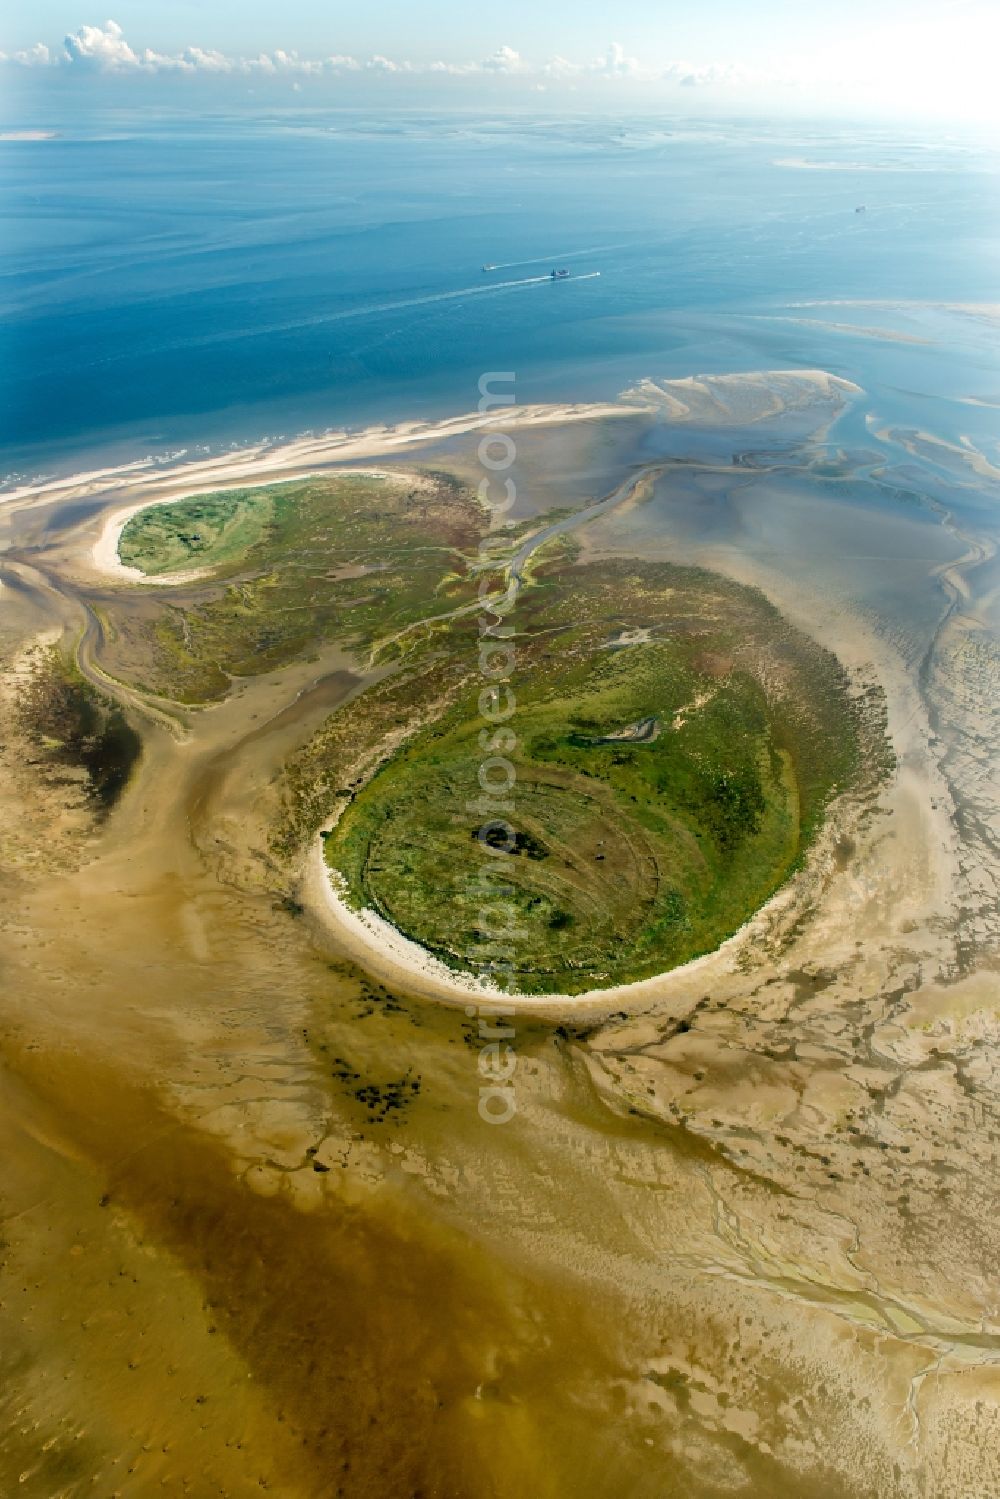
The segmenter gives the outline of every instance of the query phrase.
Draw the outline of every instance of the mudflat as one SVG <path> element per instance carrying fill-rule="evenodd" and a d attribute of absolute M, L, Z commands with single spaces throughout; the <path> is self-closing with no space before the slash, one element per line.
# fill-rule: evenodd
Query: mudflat
<path fill-rule="evenodd" d="M 478 427 L 424 431 L 399 460 L 371 441 L 372 472 L 325 472 L 311 450 L 291 477 L 271 454 L 156 473 L 112 471 L 18 488 L 2 506 L 5 894 L 3 1355 L 10 1401 L 0 1449 L 2 1484 L 45 1499 L 95 1482 L 123 1495 L 210 1487 L 233 1494 L 540 1493 L 692 1493 L 964 1495 L 993 1489 L 1000 1333 L 991 1303 L 995 1004 L 995 548 L 971 498 L 993 483 L 981 453 L 947 457 L 971 503 L 942 505 L 934 446 L 877 422 L 859 447 L 836 424 L 848 396 L 830 391 L 803 411 L 732 400 L 707 454 L 672 446 L 685 424 L 651 405 L 570 422 L 536 413 L 524 451 L 539 482 L 533 513 L 518 518 L 500 561 L 517 571 L 526 808 L 515 898 L 534 923 L 522 990 L 505 999 L 516 1058 L 517 1115 L 500 1130 L 479 1115 L 480 1006 L 454 962 L 461 904 L 413 898 L 452 877 L 473 837 L 448 821 L 441 786 L 465 763 L 482 517 L 468 487 Z M 442 968 L 417 969 L 360 919 L 367 905 Z M 352 927 L 330 915 L 328 867 L 341 869 Z M 696 927 L 720 910 L 720 879 L 742 870 L 726 919 Z M 358 436 L 334 461 L 356 471 L 369 455 Z M 470 444 L 446 464 L 441 443 Z"/>

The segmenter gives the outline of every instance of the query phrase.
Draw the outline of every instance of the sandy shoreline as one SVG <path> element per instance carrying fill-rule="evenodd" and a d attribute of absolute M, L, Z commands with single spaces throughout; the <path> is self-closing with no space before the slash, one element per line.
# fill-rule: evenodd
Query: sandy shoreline
<path fill-rule="evenodd" d="M 696 375 L 674 380 L 642 379 L 614 402 L 501 407 L 429 423 L 413 421 L 392 426 L 374 426 L 357 433 L 338 431 L 299 438 L 275 448 L 262 443 L 239 452 L 153 469 L 152 459 L 18 487 L 0 499 L 31 504 L 105 493 L 138 491 L 140 496 L 107 516 L 89 558 L 95 572 L 120 583 L 170 586 L 199 580 L 201 569 L 153 577 L 122 563 L 117 552 L 123 528 L 134 515 L 154 504 L 172 503 L 201 494 L 296 481 L 332 469 L 343 472 L 345 463 L 394 455 L 415 445 L 433 443 L 487 428 L 520 429 L 649 414 L 666 421 L 691 424 L 748 425 L 821 406 L 839 407 L 861 392 L 859 387 L 821 369 L 758 371 L 717 375 Z"/>
<path fill-rule="evenodd" d="M 520 428 L 636 414 L 647 408 L 639 402 L 618 401 L 584 404 L 569 403 L 501 406 L 433 421 L 410 421 L 389 425 L 374 425 L 360 430 L 332 429 L 319 434 L 307 434 L 276 445 L 265 441 L 209 457 L 190 459 L 183 448 L 168 462 L 150 456 L 118 465 L 26 482 L 0 493 L 0 503 L 75 497 L 81 491 L 94 496 L 139 488 L 172 496 L 175 484 L 198 485 L 198 492 L 222 481 L 260 480 L 260 476 L 302 477 L 322 467 L 373 457 L 386 457 L 416 444 L 436 442 L 488 427 Z"/>
<path fill-rule="evenodd" d="M 122 531 L 132 517 L 153 505 L 173 503 L 200 495 L 299 481 L 331 469 L 339 473 L 374 473 L 378 470 L 345 468 L 345 460 L 387 456 L 419 443 L 430 443 L 487 427 L 519 428 L 636 414 L 642 406 L 622 404 L 611 405 L 504 408 L 492 413 L 474 413 L 433 425 L 413 423 L 401 428 L 372 428 L 354 436 L 337 432 L 318 439 L 301 439 L 278 449 L 252 449 L 238 456 L 185 464 L 160 474 L 150 474 L 148 469 L 132 466 L 121 474 L 122 487 L 145 490 L 146 496 L 108 514 L 89 558 L 93 568 L 103 576 L 119 581 L 165 587 L 196 580 L 203 575 L 202 569 L 152 577 L 121 562 L 118 551 Z M 81 476 L 82 483 L 114 478 L 116 470 Z M 12 492 L 12 500 L 37 493 L 40 499 L 49 490 L 32 491 L 30 487 Z M 57 481 L 53 488 L 64 490 L 72 481 Z"/>
<path fill-rule="evenodd" d="M 337 887 L 337 875 L 325 863 L 323 829 L 311 844 L 300 889 L 311 909 L 319 911 L 324 928 L 334 936 L 339 947 L 384 979 L 441 1002 L 471 1006 L 501 1004 L 512 1010 L 610 1007 L 664 997 L 665 989 L 724 965 L 726 972 L 735 972 L 739 950 L 753 933 L 760 930 L 793 899 L 797 875 L 784 885 L 734 933 L 709 952 L 659 974 L 632 982 L 567 994 L 559 992 L 536 994 L 513 993 L 446 965 L 369 908 L 359 912 L 349 906 Z"/>
<path fill-rule="evenodd" d="M 839 406 L 860 388 L 819 369 L 747 371 L 730 374 L 699 374 L 673 380 L 644 377 L 613 401 L 502 406 L 438 420 L 376 425 L 357 431 L 334 429 L 276 444 L 262 441 L 234 451 L 193 459 L 181 448 L 167 461 L 151 455 L 121 464 L 25 482 L 0 491 L 0 506 L 25 508 L 84 498 L 118 498 L 135 508 L 219 489 L 297 479 L 356 461 L 391 457 L 416 445 L 436 443 L 489 427 L 512 430 L 644 415 L 680 422 L 717 420 L 724 425 L 744 425 L 823 403 Z"/>

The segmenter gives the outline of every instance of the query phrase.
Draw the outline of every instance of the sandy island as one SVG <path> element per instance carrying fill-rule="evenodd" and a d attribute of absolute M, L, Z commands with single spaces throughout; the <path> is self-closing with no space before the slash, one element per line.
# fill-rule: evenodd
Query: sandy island
<path fill-rule="evenodd" d="M 203 570 L 148 577 L 117 555 L 121 534 L 130 517 L 151 505 L 174 502 L 204 493 L 287 482 L 324 472 L 359 471 L 345 467 L 352 461 L 389 456 L 422 445 L 479 430 L 560 424 L 647 414 L 672 422 L 741 427 L 784 415 L 814 411 L 825 420 L 861 392 L 859 387 L 818 369 L 640 381 L 613 404 L 535 406 L 473 413 L 435 423 L 370 428 L 361 433 L 333 432 L 276 446 L 263 443 L 238 452 L 156 468 L 152 459 L 21 487 L 7 494 L 25 507 L 102 494 L 129 501 L 108 512 L 88 559 L 92 570 L 119 583 L 166 586 L 195 581 Z M 719 948 L 651 979 L 573 994 L 512 995 L 474 976 L 454 971 L 372 911 L 355 912 L 336 888 L 336 875 L 326 865 L 318 832 L 302 870 L 302 896 L 339 945 L 381 976 L 448 1003 L 476 1004 L 502 1001 L 518 1008 L 604 1007 L 624 1000 L 633 1003 L 685 989 L 695 972 L 702 983 L 734 973 L 748 946 L 762 941 L 773 926 L 790 918 L 831 869 L 830 847 L 839 819 L 834 812 L 804 867 Z M 871 662 L 877 657 L 890 686 L 897 731 L 915 748 L 920 729 L 907 692 L 891 692 L 900 664 L 887 658 L 866 630 L 849 629 L 843 617 L 826 621 L 832 627 L 826 642 L 848 663 Z M 913 831 L 904 843 L 925 842 L 919 803 L 927 813 L 927 790 L 897 785 L 893 796 L 902 820 Z M 767 589 L 789 616 L 816 634 L 815 604 L 796 597 L 779 579 L 769 577 Z M 926 872 L 930 877 L 917 883 L 938 893 L 949 881 L 943 866 Z"/>

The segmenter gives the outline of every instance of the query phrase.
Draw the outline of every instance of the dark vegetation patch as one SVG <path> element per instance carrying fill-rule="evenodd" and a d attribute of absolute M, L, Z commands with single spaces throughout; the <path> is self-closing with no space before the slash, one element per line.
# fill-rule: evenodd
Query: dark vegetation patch
<path fill-rule="evenodd" d="M 421 1075 L 408 1068 L 401 1076 L 380 1082 L 363 1079 L 361 1074 L 341 1055 L 332 1058 L 331 1074 L 341 1085 L 345 1093 L 360 1105 L 368 1124 L 382 1124 L 391 1118 L 398 1119 L 420 1094 L 422 1086 Z"/>
<path fill-rule="evenodd" d="M 502 852 L 513 857 L 523 856 L 538 860 L 548 858 L 550 850 L 532 834 L 523 830 L 516 830 L 512 838 L 500 827 L 488 826 L 484 829 L 472 828 L 470 836 L 492 850 Z"/>
<path fill-rule="evenodd" d="M 31 671 L 17 693 L 16 709 L 19 725 L 35 752 L 38 764 L 52 775 L 60 769 L 84 772 L 80 784 L 99 815 L 106 815 L 125 788 L 141 750 L 141 739 L 128 723 L 120 708 L 86 681 L 54 647 L 34 654 Z"/>

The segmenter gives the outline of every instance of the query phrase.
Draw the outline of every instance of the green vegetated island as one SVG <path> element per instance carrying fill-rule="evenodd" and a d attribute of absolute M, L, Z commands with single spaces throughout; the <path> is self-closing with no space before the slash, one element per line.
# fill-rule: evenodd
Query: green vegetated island
<path fill-rule="evenodd" d="M 120 560 L 152 577 L 196 571 L 206 574 L 204 585 L 172 598 L 161 588 L 138 609 L 125 606 L 116 617 L 112 655 L 125 676 L 151 692 L 192 704 L 223 698 L 235 678 L 253 676 L 314 652 L 326 642 L 345 640 L 363 655 L 383 636 L 475 600 L 475 582 L 468 574 L 467 558 L 474 553 L 484 524 L 480 508 L 449 475 L 433 473 L 399 477 L 355 474 L 216 493 L 144 509 L 129 520 L 119 540 Z"/>
<path fill-rule="evenodd" d="M 325 478 L 156 507 L 132 519 L 122 537 L 121 559 L 150 572 L 196 566 L 218 570 L 205 596 L 161 605 L 147 623 L 146 675 L 160 691 L 204 701 L 224 691 L 230 678 L 280 664 L 328 639 L 344 639 L 373 670 L 367 688 L 334 715 L 286 769 L 283 814 L 273 839 L 275 855 L 289 863 L 325 823 L 325 855 L 352 906 L 371 909 L 450 968 L 467 973 L 495 931 L 484 889 L 480 765 L 498 747 L 517 770 L 507 814 L 516 836 L 501 864 L 518 991 L 575 993 L 655 975 L 716 947 L 766 901 L 800 863 L 832 798 L 890 764 L 878 692 L 853 690 L 836 658 L 795 628 L 757 591 L 701 569 L 629 560 L 581 562 L 573 540 L 557 536 L 532 554 L 507 623 L 513 626 L 515 710 L 498 745 L 480 712 L 480 590 L 498 597 L 507 589 L 506 562 L 539 521 L 494 537 L 493 562 L 484 568 L 480 551 L 488 520 L 469 491 L 445 475 Z"/>

